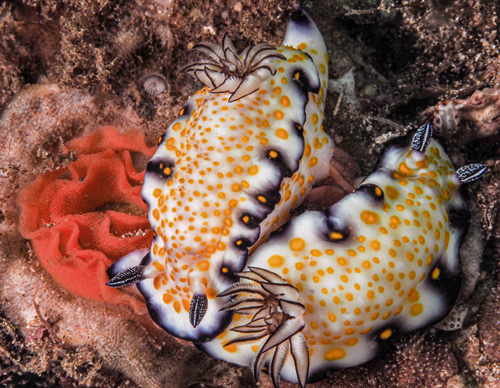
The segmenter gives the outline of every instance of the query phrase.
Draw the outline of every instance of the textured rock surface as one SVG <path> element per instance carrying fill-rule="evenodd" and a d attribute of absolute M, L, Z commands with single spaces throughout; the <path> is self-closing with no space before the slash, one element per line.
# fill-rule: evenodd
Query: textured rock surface
<path fill-rule="evenodd" d="M 199 40 L 218 42 L 227 31 L 239 49 L 258 42 L 279 43 L 283 37 L 288 11 L 299 3 L 295 0 L 265 1 L 138 0 L 131 3 L 107 0 L 24 1 L 3 3 L 0 7 L 0 91 L 0 229 L 0 385 L 8 387 L 255 387 L 249 371 L 208 357 L 189 344 L 180 343 L 152 325 L 148 316 L 135 315 L 130 309 L 108 306 L 70 295 L 58 287 L 43 269 L 17 230 L 19 211 L 15 201 L 19 191 L 38 174 L 68 165 L 70 158 L 63 151 L 63 143 L 107 124 L 121 129 L 142 129 L 152 145 L 186 100 L 200 85 L 178 72 L 192 58 L 189 49 Z M 500 7 L 495 0 L 424 2 L 420 1 L 325 0 L 303 3 L 324 35 L 329 50 L 331 87 L 327 101 L 325 128 L 332 134 L 337 144 L 360 164 L 363 175 L 370 171 L 385 140 L 407 131 L 406 125 L 443 99 L 466 100 L 475 91 L 498 87 L 500 72 L 498 22 Z M 490 132 L 485 140 L 472 135 L 443 139 L 457 165 L 480 160 L 493 167 L 483 181 L 467 187 L 476 217 L 466 253 L 465 281 L 461 304 L 468 309 L 462 330 L 447 333 L 423 331 L 392 340 L 379 357 L 366 365 L 337 372 L 310 387 L 408 387 L 495 387 L 500 385 L 500 315 L 498 203 L 500 187 L 499 136 Z M 490 110 L 467 116 L 458 134 L 480 130 L 482 117 L 495 124 L 497 104 L 493 102 Z M 159 73 L 166 80 L 168 92 L 153 95 L 144 91 L 143 80 L 151 73 Z M 272 387 L 266 375 L 259 386 Z"/>

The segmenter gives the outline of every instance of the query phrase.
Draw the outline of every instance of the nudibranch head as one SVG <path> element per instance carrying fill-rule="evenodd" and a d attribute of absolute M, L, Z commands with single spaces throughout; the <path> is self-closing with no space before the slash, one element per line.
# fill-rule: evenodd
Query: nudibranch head
<path fill-rule="evenodd" d="M 225 300 L 215 296 L 238 280 L 235 274 L 244 268 L 249 251 L 289 219 L 290 211 L 301 203 L 315 182 L 327 177 L 333 144 L 321 127 L 327 83 L 327 64 L 326 49 L 321 35 L 312 21 L 303 11 L 298 11 L 290 22 L 283 46 L 275 49 L 263 44 L 248 48 L 238 55 L 228 37 L 224 37 L 222 46 L 202 42 L 197 48 L 209 56 L 209 61 L 189 65 L 185 70 L 207 85 L 186 101 L 178 117 L 159 140 L 159 148 L 147 166 L 142 195 L 149 207 L 148 216 L 155 235 L 150 252 L 146 255 L 140 252 L 126 258 L 127 265 L 118 264 L 109 270 L 111 286 L 125 286 L 136 282 L 156 323 L 175 336 L 197 342 L 210 340 L 222 332 L 231 320 L 231 312 L 219 311 Z"/>
<path fill-rule="evenodd" d="M 284 379 L 304 386 L 307 380 L 317 380 L 329 370 L 359 365 L 374 357 L 378 342 L 386 340 L 397 331 L 406 332 L 431 324 L 446 315 L 457 294 L 460 282 L 459 245 L 467 224 L 467 211 L 459 189 L 461 184 L 475 179 L 486 170 L 486 166 L 475 164 L 463 167 L 456 172 L 442 147 L 431 138 L 432 128 L 427 125 L 419 129 L 413 138 L 395 142 L 387 147 L 375 171 L 364 180 L 356 191 L 322 212 L 307 212 L 299 216 L 251 254 L 247 262 L 248 270 L 240 274 L 242 281 L 221 294 L 237 296 L 223 307 L 234 312 L 233 324 L 215 340 L 200 346 L 211 355 L 260 370 L 268 356 L 268 368 L 276 387 L 280 376 Z M 239 337 L 235 332 L 246 333 Z"/>

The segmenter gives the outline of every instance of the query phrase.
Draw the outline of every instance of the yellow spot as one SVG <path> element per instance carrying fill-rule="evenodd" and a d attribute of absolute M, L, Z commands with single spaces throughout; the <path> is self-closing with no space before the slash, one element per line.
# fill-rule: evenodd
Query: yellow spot
<path fill-rule="evenodd" d="M 331 348 L 326 354 L 325 352 L 324 358 L 328 361 L 332 361 L 341 359 L 345 357 L 346 356 L 346 352 L 341 348 Z"/>
<path fill-rule="evenodd" d="M 440 270 L 437 266 L 432 272 L 431 277 L 435 280 L 439 278 L 440 274 Z"/>
<path fill-rule="evenodd" d="M 298 270 L 302 270 L 304 268 L 304 264 L 300 262 L 299 262 L 295 264 L 295 268 Z"/>
<path fill-rule="evenodd" d="M 307 46 L 307 44 L 305 43 L 300 43 L 297 47 L 297 49 L 302 50 L 304 50 Z"/>
<path fill-rule="evenodd" d="M 284 258 L 282 256 L 278 255 L 273 255 L 268 259 L 268 263 L 270 266 L 275 268 L 280 267 L 282 266 L 284 262 Z"/>
<path fill-rule="evenodd" d="M 318 123 L 319 119 L 317 114 L 315 113 L 314 113 L 311 118 L 312 124 L 316 125 Z"/>
<path fill-rule="evenodd" d="M 179 301 L 175 301 L 173 305 L 174 308 L 177 313 L 180 313 L 181 307 Z"/>
<path fill-rule="evenodd" d="M 333 232 L 330 234 L 330 238 L 333 240 L 338 240 L 344 238 L 344 237 L 341 233 L 337 232 Z"/>
<path fill-rule="evenodd" d="M 269 157 L 275 159 L 273 158 L 277 158 L 278 156 L 278 155 L 277 151 L 273 150 L 270 150 L 269 153 Z"/>
<path fill-rule="evenodd" d="M 383 340 L 385 340 L 389 338 L 392 334 L 392 330 L 391 329 L 387 329 L 385 330 L 380 334 L 380 338 Z"/>

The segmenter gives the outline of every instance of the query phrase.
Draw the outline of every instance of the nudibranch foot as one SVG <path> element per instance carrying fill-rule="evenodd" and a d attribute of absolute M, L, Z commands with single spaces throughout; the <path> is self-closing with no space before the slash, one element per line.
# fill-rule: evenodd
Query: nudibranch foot
<path fill-rule="evenodd" d="M 326 49 L 321 34 L 304 10 L 292 14 L 283 45 L 277 48 L 264 44 L 249 47 L 238 54 L 227 34 L 221 44 L 201 43 L 194 47 L 209 58 L 187 66 L 184 70 L 206 86 L 189 98 L 175 120 L 160 139 L 158 149 L 147 166 L 142 193 L 143 200 L 148 206 L 148 218 L 155 234 L 147 262 L 138 262 L 128 267 L 143 266 L 120 274 L 110 285 L 126 285 L 138 280 L 137 287 L 146 300 L 148 309 L 153 320 L 172 335 L 195 342 L 210 341 L 223 331 L 231 321 L 232 311 L 220 310 L 229 297 L 216 297 L 238 280 L 236 274 L 244 270 L 249 253 L 277 229 L 289 220 L 291 211 L 302 203 L 314 184 L 327 177 L 334 144 L 322 128 L 323 112 L 327 88 L 328 64 Z"/>
<path fill-rule="evenodd" d="M 354 366 L 367 362 L 375 356 L 379 344 L 399 332 L 404 333 L 433 324 L 447 315 L 457 296 L 461 279 L 459 248 L 468 224 L 467 208 L 460 192 L 460 185 L 477 179 L 487 169 L 483 164 L 472 164 L 456 171 L 444 150 L 432 137 L 432 127 L 427 124 L 418 129 L 412 137 L 397 139 L 386 146 L 375 171 L 364 179 L 356 190 L 325 210 L 305 212 L 271 235 L 268 241 L 257 248 L 248 258 L 246 270 L 237 274 L 241 280 L 220 295 L 233 298 L 223 308 L 234 313 L 233 321 L 227 330 L 213 341 L 199 345 L 203 350 L 217 358 L 252 367 L 255 377 L 266 365 L 276 388 L 281 379 L 302 385 L 318 380 L 331 370 Z"/>

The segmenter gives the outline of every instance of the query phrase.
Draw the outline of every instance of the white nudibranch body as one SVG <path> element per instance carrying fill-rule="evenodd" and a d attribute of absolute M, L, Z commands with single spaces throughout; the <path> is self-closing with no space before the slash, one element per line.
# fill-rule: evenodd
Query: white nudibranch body
<path fill-rule="evenodd" d="M 189 98 L 176 119 L 159 140 L 159 148 L 147 166 L 142 195 L 148 206 L 148 216 L 155 235 L 150 252 L 138 251 L 125 257 L 108 271 L 111 280 L 108 284 L 115 287 L 126 286 L 135 283 L 147 302 L 147 306 L 154 321 L 174 336 L 197 342 L 206 341 L 220 334 L 230 322 L 232 313 L 219 310 L 226 300 L 215 296 L 238 280 L 234 274 L 244 269 L 249 252 L 289 219 L 290 211 L 301 203 L 314 184 L 328 175 L 333 148 L 332 141 L 322 128 L 328 69 L 326 49 L 320 33 L 308 15 L 300 9 L 292 17 L 282 46 L 277 48 L 264 44 L 247 48 L 239 55 L 226 34 L 221 46 L 202 42 L 194 47 L 208 56 L 207 60 L 187 66 L 184 70 L 206 85 Z"/>
<path fill-rule="evenodd" d="M 262 367 L 266 364 L 275 386 L 279 385 L 279 378 L 305 386 L 308 380 L 317 380 L 329 370 L 359 365 L 375 357 L 379 341 L 384 341 L 398 331 L 407 332 L 434 323 L 447 314 L 457 294 L 460 282 L 459 245 L 467 224 L 467 213 L 459 188 L 460 184 L 476 179 L 487 167 L 477 164 L 463 167 L 456 172 L 444 150 L 435 140 L 431 140 L 432 128 L 426 124 L 410 139 L 399 140 L 387 146 L 375 171 L 364 180 L 356 191 L 322 212 L 309 211 L 294 219 L 280 231 L 275 233 L 248 258 L 246 271 L 240 274 L 242 280 L 220 295 L 234 297 L 223 309 L 235 312 L 231 325 L 216 340 L 201 345 L 202 349 L 214 356 L 238 364 L 252 366 L 257 379 Z"/>

